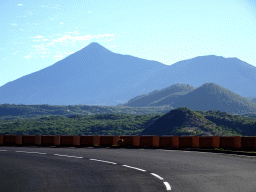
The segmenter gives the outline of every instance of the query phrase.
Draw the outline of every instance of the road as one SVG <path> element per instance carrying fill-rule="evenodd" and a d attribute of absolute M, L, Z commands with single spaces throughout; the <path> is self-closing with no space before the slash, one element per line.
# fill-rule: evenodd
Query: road
<path fill-rule="evenodd" d="M 109 192 L 154 192 L 158 191 L 185 192 L 242 192 L 256 192 L 256 156 L 242 156 L 207 152 L 174 150 L 152 149 L 129 149 L 125 148 L 121 149 L 111 148 L 76 148 L 26 147 L 6 147 L 2 146 L 0 149 L 0 192 L 25 191 L 60 191 L 64 192 L 68 191 Z"/>

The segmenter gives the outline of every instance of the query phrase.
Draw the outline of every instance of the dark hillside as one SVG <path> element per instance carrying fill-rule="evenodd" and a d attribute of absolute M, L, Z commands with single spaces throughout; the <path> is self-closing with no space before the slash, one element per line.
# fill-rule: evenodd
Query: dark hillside
<path fill-rule="evenodd" d="M 168 113 L 158 118 L 155 122 L 151 124 L 145 129 L 141 133 L 141 135 L 179 135 L 177 136 L 186 135 L 193 135 L 204 136 L 202 135 L 211 136 L 232 136 L 236 135 L 241 136 L 256 136 L 256 118 L 228 114 L 228 113 L 217 111 L 194 111 L 189 109 L 185 107 L 174 109 Z"/>
<path fill-rule="evenodd" d="M 168 113 L 164 115 L 158 119 L 144 130 L 141 133 L 141 135 L 180 135 L 189 135 L 193 134 L 200 135 L 207 135 L 212 136 L 212 130 L 217 127 L 217 126 L 208 120 L 204 118 L 204 116 L 197 112 L 191 110 L 185 107 L 174 109 Z M 208 126 L 207 130 L 204 126 Z"/>

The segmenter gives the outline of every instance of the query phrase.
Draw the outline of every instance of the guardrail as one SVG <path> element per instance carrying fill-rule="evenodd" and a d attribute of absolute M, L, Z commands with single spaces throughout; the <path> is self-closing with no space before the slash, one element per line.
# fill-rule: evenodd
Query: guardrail
<path fill-rule="evenodd" d="M 38 135 L 0 135 L 0 146 L 58 146 L 62 147 L 69 146 L 79 147 L 92 146 L 105 146 L 128 147 L 141 147 L 164 148 L 199 148 L 206 149 L 221 148 L 231 150 L 256 151 L 256 136 L 193 136 L 156 136 L 152 135 L 132 136 L 129 135 L 125 136 L 107 135 L 109 136 L 98 136 L 94 135 L 88 136 L 69 136 L 51 135 L 53 136 L 45 135 L 40 136 Z"/>

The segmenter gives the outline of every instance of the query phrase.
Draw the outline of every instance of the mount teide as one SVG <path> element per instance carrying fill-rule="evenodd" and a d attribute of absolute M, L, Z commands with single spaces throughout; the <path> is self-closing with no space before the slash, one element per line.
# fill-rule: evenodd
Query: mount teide
<path fill-rule="evenodd" d="M 141 94 L 150 92 L 157 89 L 161 89 L 177 83 L 183 83 L 190 84 L 196 87 L 200 86 L 205 83 L 212 82 L 222 86 L 244 97 L 256 97 L 256 67 L 248 64 L 236 58 L 225 58 L 214 55 L 198 57 L 192 59 L 181 61 L 169 66 L 156 61 L 142 59 L 127 55 L 116 54 L 106 49 L 97 43 L 91 43 L 90 45 L 54 64 L 46 68 L 15 80 L 0 87 L 0 104 L 6 103 L 13 104 L 39 104 L 62 105 L 73 105 L 77 104 L 92 105 L 115 105 L 123 103 L 136 96 Z"/>

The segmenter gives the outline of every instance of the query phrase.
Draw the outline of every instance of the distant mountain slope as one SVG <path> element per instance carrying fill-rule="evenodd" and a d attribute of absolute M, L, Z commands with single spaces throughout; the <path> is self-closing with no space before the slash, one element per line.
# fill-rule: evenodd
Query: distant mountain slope
<path fill-rule="evenodd" d="M 256 119 L 254 118 L 242 117 L 228 114 L 224 112 L 216 111 L 209 111 L 205 112 L 201 111 L 195 111 L 191 110 L 186 107 L 180 107 L 172 110 L 159 118 L 143 130 L 140 135 L 159 135 L 157 136 L 166 135 L 175 135 L 179 136 L 186 135 L 211 136 L 219 135 L 217 136 L 226 135 L 255 136 L 256 134 Z"/>
<path fill-rule="evenodd" d="M 256 98 L 253 98 L 251 101 L 255 103 L 256 103 Z"/>
<path fill-rule="evenodd" d="M 176 108 L 181 107 L 187 107 L 190 109 L 195 110 L 204 111 L 215 110 L 213 111 L 219 110 L 222 112 L 226 112 L 232 114 L 236 114 L 247 113 L 251 112 L 256 113 L 256 104 L 249 100 L 229 90 L 214 83 L 207 83 L 192 91 L 180 97 L 177 101 L 172 104 L 172 107 Z"/>
<path fill-rule="evenodd" d="M 165 97 L 160 99 L 160 100 L 153 102 L 150 104 L 148 105 L 151 106 L 155 106 L 170 105 L 170 107 L 174 103 L 182 96 L 188 93 L 186 92 L 177 92 L 175 93 L 174 93 Z"/>
<path fill-rule="evenodd" d="M 129 94 L 124 94 L 125 90 L 136 92 L 137 86 L 147 81 L 148 77 L 141 77 L 141 74 L 153 74 L 159 70 L 166 68 L 168 68 L 168 66 L 156 61 L 151 61 L 130 56 L 113 53 L 97 43 L 91 43 L 86 47 L 48 67 L 41 70 L 25 76 L 6 84 L 0 88 L 0 103 L 19 104 L 38 104 L 61 105 L 73 105 L 78 104 L 97 105 L 105 105 L 109 104 L 114 105 L 125 101 L 130 98 Z"/>
<path fill-rule="evenodd" d="M 137 58 L 132 56 L 113 53 L 97 43 L 91 43 L 88 46 L 44 69 L 30 74 L 8 83 L 0 87 L 0 104 L 8 103 L 9 104 L 24 104 L 28 105 L 35 104 L 64 105 L 74 105 L 78 104 L 89 105 L 115 105 L 126 102 L 131 99 L 139 95 L 151 92 L 157 89 L 161 89 L 178 83 L 187 84 L 198 87 L 205 83 L 212 82 L 227 88 L 236 93 L 244 97 L 255 97 L 256 93 L 256 67 L 251 65 L 236 58 L 226 58 L 212 55 L 197 57 L 175 63 L 171 65 L 165 65 L 160 62 Z"/>
<path fill-rule="evenodd" d="M 188 84 L 176 84 L 171 86 L 170 86 L 160 90 L 156 90 L 147 94 L 140 95 L 130 100 L 126 103 L 125 102 L 124 106 L 137 107 L 141 107 L 148 106 L 153 102 L 155 102 L 164 98 L 172 94 L 178 93 L 183 94 L 187 93 L 195 89 L 196 88 Z M 158 106 L 153 104 L 152 104 L 152 106 Z M 167 103 L 168 106 L 171 103 Z"/>

